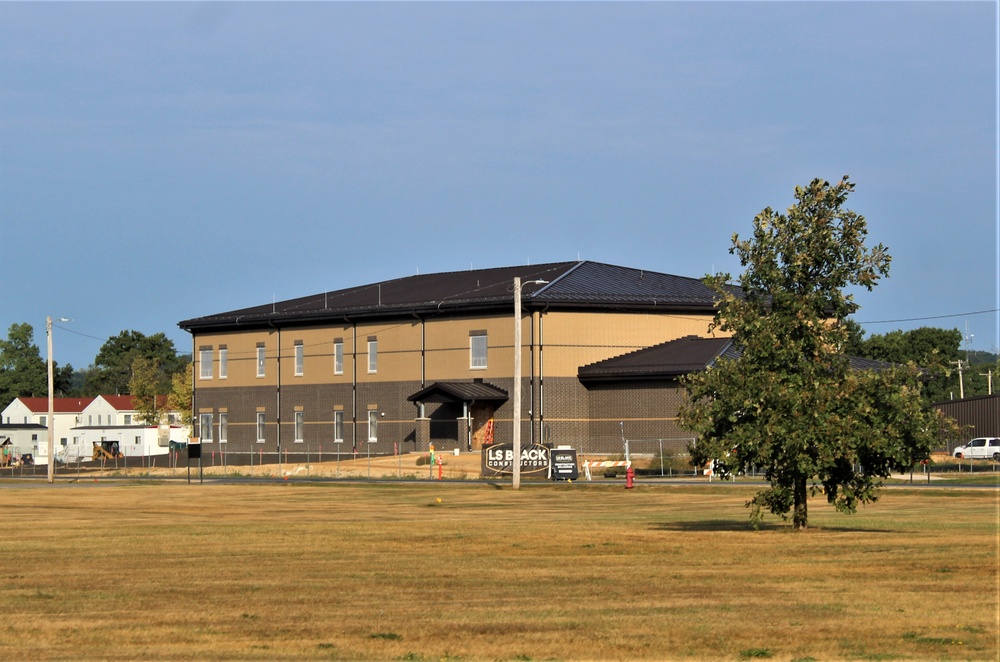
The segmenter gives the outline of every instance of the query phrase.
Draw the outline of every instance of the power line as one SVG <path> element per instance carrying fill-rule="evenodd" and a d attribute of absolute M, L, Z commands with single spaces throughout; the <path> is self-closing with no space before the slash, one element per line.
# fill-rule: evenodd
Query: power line
<path fill-rule="evenodd" d="M 880 324 L 918 321 L 962 317 L 993 313 L 1000 311 L 1000 309 L 989 309 L 985 310 L 962 313 L 923 317 L 887 320 L 875 321 L 857 322 L 860 324 Z"/>

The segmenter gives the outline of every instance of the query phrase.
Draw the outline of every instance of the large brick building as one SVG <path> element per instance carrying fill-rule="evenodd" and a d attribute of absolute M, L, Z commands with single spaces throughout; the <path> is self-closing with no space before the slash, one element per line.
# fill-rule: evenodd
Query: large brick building
<path fill-rule="evenodd" d="M 636 352 L 689 336 L 706 337 L 715 309 L 713 293 L 696 279 L 586 261 L 419 275 L 186 320 L 178 325 L 192 334 L 194 366 L 194 406 L 196 433 L 205 444 L 224 445 L 230 462 L 240 463 L 240 457 L 352 452 L 380 454 L 437 448 L 479 449 L 485 443 L 511 441 L 513 428 L 514 332 L 514 279 L 522 281 L 522 438 L 525 443 L 571 444 L 592 451 L 619 451 L 623 424 L 634 437 L 675 437 L 680 394 L 674 372 L 635 368 Z M 671 343 L 673 363 L 683 364 L 684 343 Z M 723 344 L 699 345 L 699 352 L 723 351 Z"/>

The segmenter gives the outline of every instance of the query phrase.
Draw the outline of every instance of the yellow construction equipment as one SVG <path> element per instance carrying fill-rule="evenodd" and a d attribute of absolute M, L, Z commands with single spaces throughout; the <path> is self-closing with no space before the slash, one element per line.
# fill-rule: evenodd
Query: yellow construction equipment
<path fill-rule="evenodd" d="M 93 455 L 92 459 L 95 461 L 100 460 L 113 460 L 123 456 L 119 448 L 119 442 L 103 440 L 99 442 L 93 442 Z"/>

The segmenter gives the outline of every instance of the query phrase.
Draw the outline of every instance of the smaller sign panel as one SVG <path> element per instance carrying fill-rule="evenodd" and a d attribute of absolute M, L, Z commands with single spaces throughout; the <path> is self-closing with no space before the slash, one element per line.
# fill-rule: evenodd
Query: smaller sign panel
<path fill-rule="evenodd" d="M 576 449 L 558 448 L 551 451 L 552 461 L 552 469 L 551 476 L 553 480 L 578 480 L 579 473 Z"/>

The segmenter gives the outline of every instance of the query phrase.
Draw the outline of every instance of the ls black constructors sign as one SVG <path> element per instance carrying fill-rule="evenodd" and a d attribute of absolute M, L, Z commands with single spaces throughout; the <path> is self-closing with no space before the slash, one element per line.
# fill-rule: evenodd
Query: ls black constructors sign
<path fill-rule="evenodd" d="M 513 475 L 514 452 L 513 444 L 497 444 L 485 448 L 482 455 L 483 459 L 482 472 L 484 476 Z M 522 476 L 531 477 L 547 477 L 550 460 L 550 452 L 547 447 L 537 444 L 528 444 L 521 447 L 520 462 L 520 471 Z"/>

